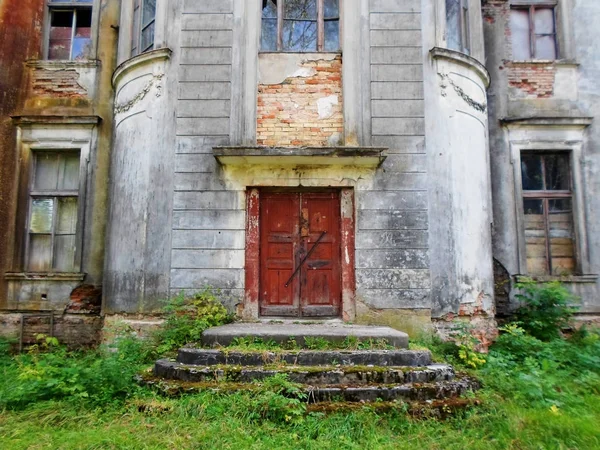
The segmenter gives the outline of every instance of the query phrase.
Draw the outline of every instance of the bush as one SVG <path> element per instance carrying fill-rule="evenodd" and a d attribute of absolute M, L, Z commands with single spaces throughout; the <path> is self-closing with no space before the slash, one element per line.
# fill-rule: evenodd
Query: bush
<path fill-rule="evenodd" d="M 43 400 L 85 400 L 95 405 L 102 406 L 124 399 L 140 388 L 134 381 L 135 374 L 141 369 L 141 359 L 139 351 L 145 344 L 140 341 L 136 347 L 132 341 L 127 341 L 128 348 L 120 349 L 118 340 L 115 351 L 105 347 L 90 351 L 69 351 L 66 347 L 59 345 L 57 339 L 40 335 L 38 344 L 30 347 L 27 353 L 17 355 L 12 359 L 7 360 L 0 374 L 0 407 L 17 408 Z"/>
<path fill-rule="evenodd" d="M 156 333 L 154 337 L 157 344 L 157 352 L 161 354 L 176 350 L 184 345 L 200 341 L 202 332 L 208 328 L 232 322 L 233 318 L 219 301 L 211 288 L 207 287 L 202 291 L 187 299 L 182 293 L 168 302 L 164 309 L 165 321 L 163 325 Z"/>
<path fill-rule="evenodd" d="M 559 337 L 562 328 L 568 326 L 571 318 L 578 309 L 571 304 L 579 300 L 560 283 L 556 281 L 542 284 L 537 283 L 531 279 L 515 284 L 521 292 L 515 296 L 524 303 L 515 313 L 517 321 L 524 330 L 532 336 L 544 341 L 550 340 Z"/>

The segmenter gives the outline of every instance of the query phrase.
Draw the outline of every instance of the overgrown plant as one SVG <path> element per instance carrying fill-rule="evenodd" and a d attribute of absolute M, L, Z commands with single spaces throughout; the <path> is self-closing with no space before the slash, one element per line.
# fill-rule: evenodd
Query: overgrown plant
<path fill-rule="evenodd" d="M 516 319 L 521 327 L 532 336 L 544 341 L 550 340 L 559 337 L 561 329 L 568 326 L 571 318 L 578 308 L 572 305 L 580 300 L 563 286 L 560 282 L 556 281 L 540 284 L 529 278 L 515 285 L 519 292 L 515 297 L 522 302 L 522 306 L 515 312 Z"/>
<path fill-rule="evenodd" d="M 173 351 L 189 343 L 199 342 L 203 331 L 208 328 L 232 322 L 233 318 L 218 299 L 213 289 L 206 287 L 205 289 L 191 297 L 187 297 L 182 293 L 168 301 L 164 309 L 165 319 L 163 326 L 156 332 L 155 337 L 157 344 L 157 351 L 161 354 Z"/>

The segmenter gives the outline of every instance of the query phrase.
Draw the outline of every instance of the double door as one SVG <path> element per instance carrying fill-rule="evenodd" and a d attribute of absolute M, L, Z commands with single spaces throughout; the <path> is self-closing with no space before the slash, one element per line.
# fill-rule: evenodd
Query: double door
<path fill-rule="evenodd" d="M 340 313 L 341 297 L 340 204 L 339 191 L 327 192 L 262 192 L 260 198 L 260 281 L 259 296 L 260 312 L 262 316 L 308 317 L 337 317 Z"/>

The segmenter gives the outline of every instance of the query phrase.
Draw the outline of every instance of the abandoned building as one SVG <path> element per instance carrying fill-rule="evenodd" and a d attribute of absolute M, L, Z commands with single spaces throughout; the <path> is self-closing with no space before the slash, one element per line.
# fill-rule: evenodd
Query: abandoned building
<path fill-rule="evenodd" d="M 600 1 L 589 0 L 0 0 L 0 332 L 16 336 L 49 331 L 69 343 L 92 343 L 106 324 L 123 319 L 140 326 L 153 321 L 164 300 L 181 292 L 191 294 L 208 286 L 220 289 L 224 304 L 242 318 L 342 319 L 347 322 L 388 325 L 410 333 L 423 329 L 448 330 L 457 321 L 470 321 L 481 340 L 494 338 L 497 315 L 507 315 L 515 305 L 514 283 L 525 275 L 541 281 L 559 279 L 581 298 L 580 319 L 599 318 L 600 228 L 600 65 Z"/>

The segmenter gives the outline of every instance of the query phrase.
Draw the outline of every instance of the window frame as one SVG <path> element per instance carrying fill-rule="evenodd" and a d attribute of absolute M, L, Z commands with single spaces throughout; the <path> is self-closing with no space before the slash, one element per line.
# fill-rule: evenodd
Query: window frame
<path fill-rule="evenodd" d="M 547 58 L 543 59 L 536 56 L 536 38 L 539 36 L 553 36 L 554 47 L 555 51 L 555 58 L 550 60 L 555 61 L 561 59 L 561 53 L 558 29 L 559 22 L 558 9 L 558 3 L 554 1 L 530 1 L 525 3 L 517 2 L 512 2 L 510 5 L 510 10 L 512 15 L 512 10 L 525 10 L 528 12 L 529 34 L 529 46 L 530 58 L 524 61 L 545 61 L 550 59 Z M 539 34 L 535 32 L 535 22 L 534 17 L 536 9 L 552 9 L 553 21 L 553 26 L 554 32 L 550 34 Z M 514 40 L 511 32 L 511 50 L 513 54 Z"/>
<path fill-rule="evenodd" d="M 543 203 L 543 215 L 544 219 L 545 245 L 546 273 L 542 274 L 536 274 L 536 276 L 560 276 L 559 274 L 555 274 L 552 265 L 552 246 L 550 236 L 550 222 L 549 201 L 557 199 L 569 199 L 571 202 L 571 217 L 573 229 L 572 245 L 574 254 L 573 257 L 575 264 L 573 273 L 567 275 L 575 275 L 579 273 L 577 261 L 576 248 L 577 248 L 575 232 L 575 218 L 573 190 L 572 153 L 569 151 L 555 151 L 541 150 L 531 151 L 525 150 L 520 152 L 520 159 L 522 160 L 524 155 L 539 155 L 542 159 L 541 169 L 544 184 L 546 179 L 546 169 L 545 156 L 554 155 L 559 155 L 566 156 L 568 162 L 569 186 L 569 190 L 550 190 L 546 189 L 538 190 L 528 190 L 522 189 L 522 204 L 526 199 L 535 200 L 541 200 Z M 523 211 L 523 219 L 525 223 L 525 211 Z M 527 253 L 527 242 L 525 242 L 526 251 Z M 521 175 L 521 186 L 523 184 Z"/>
<path fill-rule="evenodd" d="M 89 162 L 92 149 L 96 144 L 97 136 L 95 130 L 97 123 L 97 118 L 93 116 L 86 117 L 78 122 L 70 122 L 69 119 L 48 122 L 32 122 L 32 118 L 27 116 L 16 119 L 18 128 L 18 144 L 20 156 L 18 183 L 18 202 L 16 206 L 15 221 L 15 241 L 11 251 L 13 255 L 11 266 L 11 273 L 55 274 L 61 276 L 65 274 L 81 274 L 85 258 L 84 236 L 87 228 L 85 219 L 88 199 Z M 33 158 L 35 152 L 79 152 L 79 174 L 77 220 L 76 234 L 75 238 L 76 246 L 74 272 L 29 272 L 26 249 L 29 233 L 30 197 L 30 190 L 33 173 Z"/>
<path fill-rule="evenodd" d="M 154 15 L 150 21 L 146 24 L 143 23 L 143 13 L 144 5 L 147 0 L 133 0 L 132 5 L 132 35 L 130 56 L 133 57 L 155 49 L 156 37 L 156 24 L 157 8 L 155 3 Z M 154 26 L 153 38 L 151 44 L 144 49 L 141 48 L 143 32 L 151 26 Z"/>
<path fill-rule="evenodd" d="M 513 177 L 516 237 L 517 241 L 517 259 L 519 274 L 528 275 L 527 265 L 525 235 L 525 218 L 523 202 L 523 193 L 521 169 L 521 154 L 525 152 L 532 153 L 536 152 L 547 153 L 564 152 L 570 154 L 570 166 L 572 201 L 574 236 L 575 269 L 573 274 L 590 274 L 589 254 L 587 244 L 586 217 L 585 210 L 583 168 L 582 170 L 583 147 L 583 128 L 567 126 L 560 130 L 556 130 L 549 134 L 547 127 L 521 126 L 517 123 L 508 127 L 510 147 L 510 157 L 513 168 Z M 562 279 L 557 274 L 544 277 Z"/>
<path fill-rule="evenodd" d="M 31 235 L 51 235 L 50 250 L 50 268 L 42 272 L 46 273 L 70 273 L 79 272 L 81 267 L 81 226 L 83 209 L 81 204 L 84 200 L 81 196 L 82 186 L 81 179 L 82 175 L 81 164 L 81 152 L 75 149 L 69 149 L 59 150 L 55 149 L 49 150 L 37 149 L 32 151 L 29 171 L 28 196 L 28 202 L 25 235 L 24 266 L 25 271 L 30 273 L 37 272 L 30 269 L 30 251 Z M 59 160 L 66 155 L 78 155 L 79 167 L 77 183 L 77 189 L 71 190 L 35 190 L 36 174 L 36 169 L 38 157 L 45 154 L 54 155 L 59 155 Z M 60 235 L 56 230 L 58 217 L 58 202 L 60 198 L 77 198 L 77 207 L 75 231 L 75 249 L 73 265 L 73 270 L 67 272 L 55 269 L 55 236 Z M 33 201 L 36 199 L 52 199 L 53 203 L 53 212 L 51 229 L 49 233 L 32 233 L 30 228 L 33 208 Z"/>
<path fill-rule="evenodd" d="M 460 13 L 458 19 L 458 33 L 460 37 L 460 50 L 453 48 L 448 45 L 448 30 L 450 29 L 449 24 L 450 23 L 447 8 L 448 0 L 445 0 L 444 5 L 445 10 L 446 42 L 446 47 L 451 50 L 460 51 L 465 54 L 470 55 L 471 51 L 471 38 L 470 19 L 469 0 L 456 0 L 460 6 Z"/>
<path fill-rule="evenodd" d="M 309 52 L 326 53 L 337 53 L 341 52 L 342 42 L 342 1 L 338 0 L 338 17 L 326 19 L 324 5 L 325 0 L 316 0 L 317 12 L 317 48 L 313 51 L 295 51 L 283 49 L 283 37 L 285 14 L 284 4 L 286 0 L 279 0 L 276 5 L 277 9 L 277 13 L 276 50 L 262 50 L 261 46 L 262 36 L 262 13 L 263 7 L 260 8 L 261 14 L 259 41 L 259 48 L 261 53 L 268 53 L 272 52 L 281 53 L 305 53 Z M 325 21 L 338 20 L 338 33 L 339 49 L 334 51 L 325 50 Z"/>
<path fill-rule="evenodd" d="M 94 45 L 93 33 L 94 25 L 94 6 L 93 2 L 85 3 L 74 0 L 46 0 L 46 25 L 44 34 L 43 49 L 43 59 L 50 61 L 88 61 L 94 58 L 92 55 L 95 50 Z M 71 37 L 69 53 L 69 59 L 50 59 L 50 35 L 53 11 L 73 11 L 73 20 L 71 26 Z M 77 24 L 77 10 L 89 10 L 91 15 L 90 34 L 90 53 L 86 58 L 78 59 L 73 59 L 73 47 Z"/>

